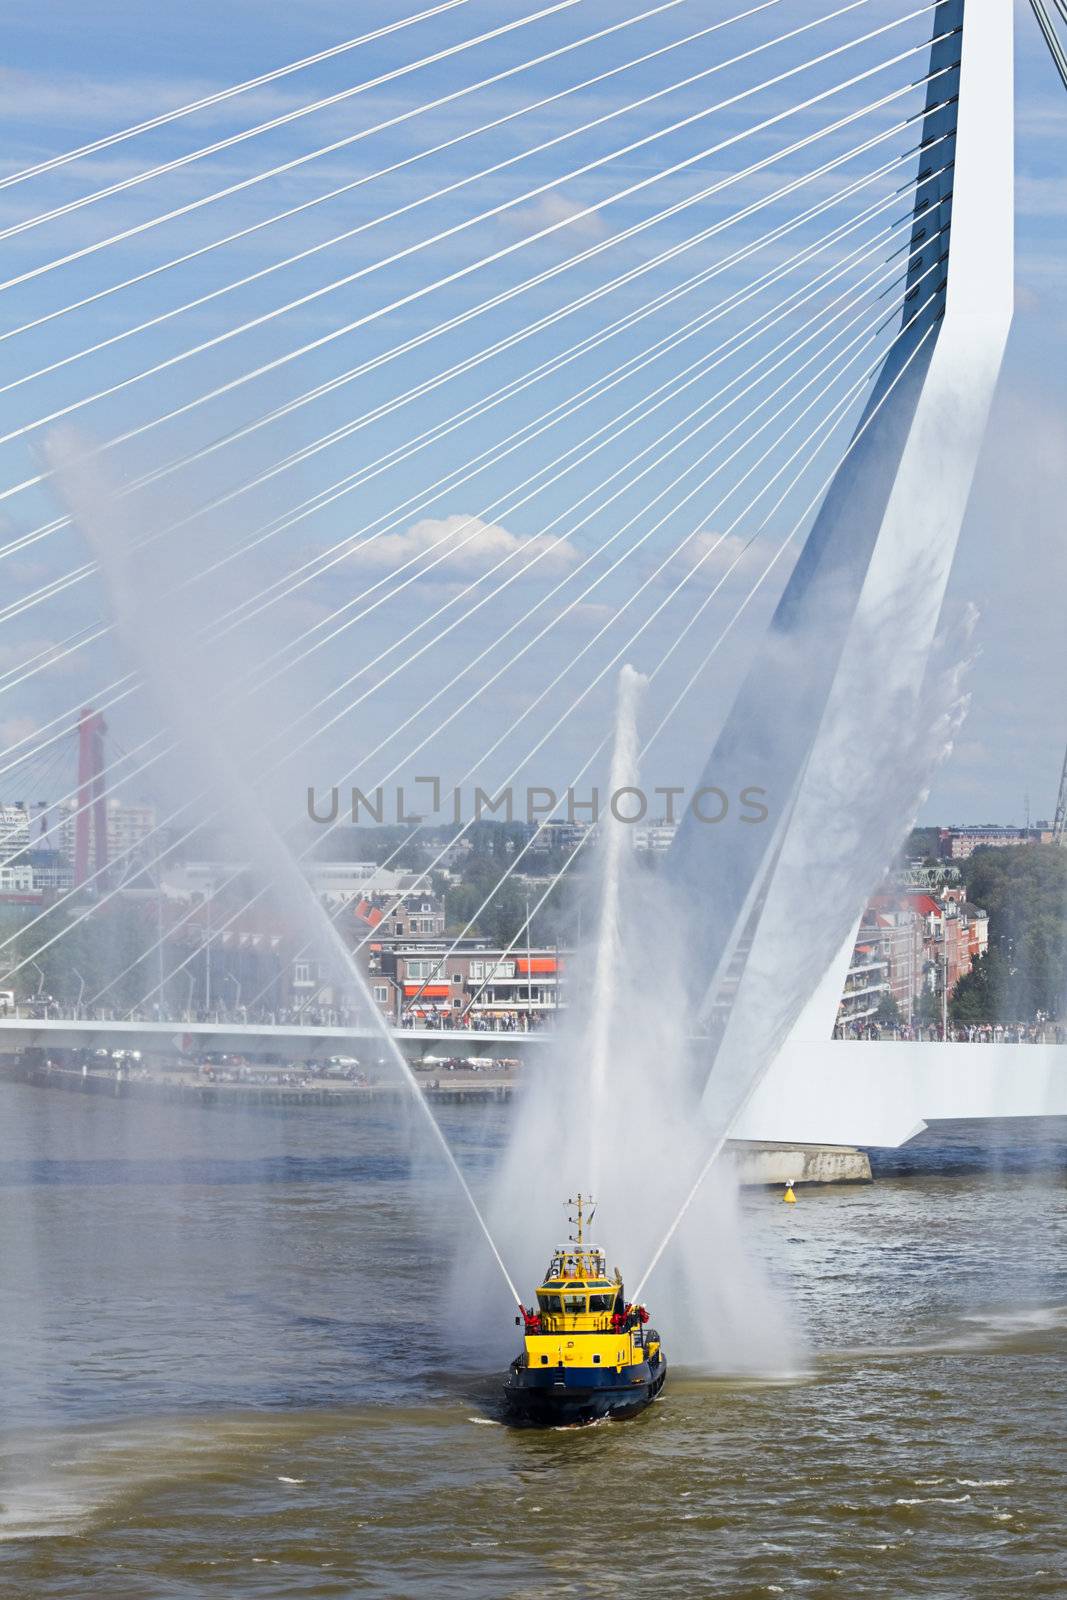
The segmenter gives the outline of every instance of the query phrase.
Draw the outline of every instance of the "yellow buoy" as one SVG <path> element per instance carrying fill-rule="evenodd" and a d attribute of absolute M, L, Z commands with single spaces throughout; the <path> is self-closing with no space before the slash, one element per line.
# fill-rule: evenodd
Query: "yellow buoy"
<path fill-rule="evenodd" d="M 796 1197 L 793 1188 L 791 1184 L 787 1184 L 783 1198 L 785 1204 L 796 1204 Z"/>

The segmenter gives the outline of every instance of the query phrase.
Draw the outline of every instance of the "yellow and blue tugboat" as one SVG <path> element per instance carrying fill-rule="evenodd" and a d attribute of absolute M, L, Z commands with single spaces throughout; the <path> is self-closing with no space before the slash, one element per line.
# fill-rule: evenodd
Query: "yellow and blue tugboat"
<path fill-rule="evenodd" d="M 627 1302 L 618 1268 L 609 1279 L 602 1249 L 585 1241 L 585 1228 L 596 1208 L 581 1193 L 567 1205 L 576 1207 L 575 1230 L 567 1245 L 556 1247 L 537 1295 L 537 1309 L 520 1308 L 525 1326 L 523 1351 L 512 1363 L 504 1388 L 505 1407 L 514 1419 L 537 1424 L 586 1423 L 605 1417 L 621 1418 L 633 1415 L 657 1397 L 666 1379 L 666 1361 L 657 1332 L 649 1326 L 647 1309 Z"/>

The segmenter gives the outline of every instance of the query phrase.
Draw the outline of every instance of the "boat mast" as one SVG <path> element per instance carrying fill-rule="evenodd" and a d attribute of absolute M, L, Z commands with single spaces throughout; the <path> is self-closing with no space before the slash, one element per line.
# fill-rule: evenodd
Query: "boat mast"
<path fill-rule="evenodd" d="M 576 1207 L 576 1215 L 568 1217 L 569 1222 L 576 1227 L 576 1233 L 569 1235 L 570 1242 L 575 1246 L 574 1257 L 577 1271 L 584 1276 L 599 1269 L 590 1265 L 590 1258 L 584 1246 L 584 1228 L 586 1220 L 591 1222 L 596 1209 L 595 1202 L 591 1196 L 584 1195 L 579 1191 L 576 1197 L 568 1199 L 567 1205 Z M 588 1218 L 585 1214 L 588 1206 Z"/>
<path fill-rule="evenodd" d="M 576 1206 L 576 1216 L 569 1216 L 568 1220 L 572 1225 L 576 1223 L 577 1233 L 569 1236 L 572 1242 L 576 1244 L 578 1252 L 582 1251 L 584 1236 L 584 1220 L 583 1205 L 585 1198 L 579 1190 L 576 1198 L 568 1198 L 568 1206 Z"/>

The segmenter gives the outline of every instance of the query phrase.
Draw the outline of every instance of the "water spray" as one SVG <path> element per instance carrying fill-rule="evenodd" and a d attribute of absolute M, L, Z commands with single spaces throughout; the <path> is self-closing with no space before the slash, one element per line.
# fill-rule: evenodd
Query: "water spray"
<path fill-rule="evenodd" d="M 391 1057 L 466 1200 L 516 1305 L 521 1299 L 485 1219 L 412 1070 L 372 998 L 357 963 L 299 867 L 292 852 L 237 769 L 230 753 L 193 710 L 191 698 L 182 693 L 182 658 L 175 641 L 159 628 L 154 595 L 142 593 L 130 560 L 130 542 L 124 520 L 126 510 L 76 435 L 60 433 L 50 436 L 45 451 L 72 516 L 85 535 L 108 582 L 119 630 L 138 656 L 145 675 L 172 724 L 233 803 L 234 814 L 240 818 L 251 856 L 257 859 L 267 878 L 276 882 L 300 916 L 309 941 L 328 954 L 330 967 L 352 984 L 364 1010 L 379 1029 Z M 151 638 L 145 624 L 152 618 Z"/>
<path fill-rule="evenodd" d="M 724 1145 L 726 1136 L 722 1135 L 717 1140 L 682 1204 L 659 1244 L 638 1283 L 633 1295 L 635 1301 L 639 1300 L 648 1280 L 683 1221 L 713 1165 Z"/>
<path fill-rule="evenodd" d="M 630 848 L 628 825 L 613 813 L 606 819 L 601 835 L 602 863 L 601 908 L 593 976 L 592 1011 L 588 1032 L 587 1052 L 589 1065 L 590 1127 L 593 1131 L 590 1179 L 595 1191 L 599 1193 L 603 1152 L 601 1138 L 596 1136 L 605 1126 L 604 1112 L 618 977 L 621 932 L 620 901 L 626 850 Z M 616 726 L 608 792 L 613 796 L 638 786 L 638 741 L 637 712 L 647 679 L 628 664 L 621 667 L 618 678 Z"/>

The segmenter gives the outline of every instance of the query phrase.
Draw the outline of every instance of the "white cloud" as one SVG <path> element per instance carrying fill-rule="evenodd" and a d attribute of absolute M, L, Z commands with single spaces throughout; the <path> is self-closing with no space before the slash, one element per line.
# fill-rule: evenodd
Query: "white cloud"
<path fill-rule="evenodd" d="M 728 570 L 754 559 L 759 549 L 758 543 L 746 550 L 747 538 L 737 534 L 722 535 L 711 530 L 702 530 L 693 534 L 677 551 L 671 564 L 675 574 L 687 572 L 709 580 L 717 580 Z M 765 562 L 770 552 L 765 551 L 763 558 Z"/>
<path fill-rule="evenodd" d="M 540 196 L 528 206 L 518 208 L 506 214 L 508 221 L 516 231 L 531 235 L 556 226 L 558 235 L 569 240 L 577 238 L 598 239 L 606 236 L 608 229 L 599 211 L 586 212 L 586 206 L 557 192 L 549 192 Z"/>
<path fill-rule="evenodd" d="M 1016 213 L 1035 217 L 1060 218 L 1067 216 L 1067 180 L 1058 175 L 1026 175 L 1016 179 Z"/>
<path fill-rule="evenodd" d="M 16 715 L 0 721 L 0 747 L 7 749 L 36 733 L 40 725 L 33 717 Z"/>
<path fill-rule="evenodd" d="M 0 95 L 5 103 L 18 105 L 21 123 L 72 125 L 97 128 L 109 134 L 132 123 L 180 109 L 230 87 L 228 74 L 219 78 L 145 75 L 100 76 L 89 72 L 28 71 L 7 67 L 0 70 Z M 232 118 L 242 124 L 263 120 L 307 104 L 309 96 L 297 88 L 296 83 L 267 85 L 198 110 L 191 125 L 196 139 L 203 124 Z"/>
<path fill-rule="evenodd" d="M 587 601 L 578 604 L 567 612 L 566 619 L 569 624 L 584 628 L 593 627 L 598 629 L 619 614 L 619 605 L 606 602 L 595 602 Z"/>
<path fill-rule="evenodd" d="M 38 635 L 10 639 L 0 645 L 0 673 L 14 673 L 30 662 L 39 663 L 41 658 L 52 653 L 60 653 L 65 649 L 64 639 Z M 84 671 L 84 661 L 79 659 L 81 651 L 72 651 L 50 666 L 50 672 L 64 672 L 70 670 L 70 664 L 74 663 L 79 672 Z"/>
<path fill-rule="evenodd" d="M 458 574 L 468 575 L 484 572 L 506 558 L 516 558 L 507 569 L 509 576 L 516 566 L 521 570 L 530 565 L 537 576 L 556 574 L 572 566 L 577 558 L 572 546 L 545 535 L 520 535 L 474 516 L 457 515 L 419 520 L 402 534 L 388 535 L 356 545 L 349 558 L 351 563 L 373 571 L 397 570 L 406 563 L 425 557 L 428 565 L 435 562 L 427 576 L 437 581 L 453 582 Z"/>

